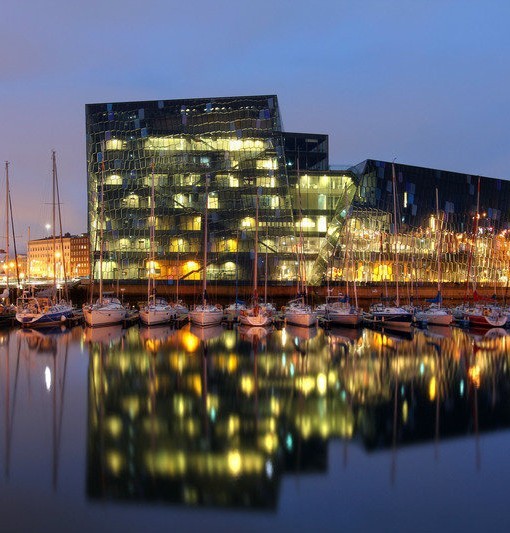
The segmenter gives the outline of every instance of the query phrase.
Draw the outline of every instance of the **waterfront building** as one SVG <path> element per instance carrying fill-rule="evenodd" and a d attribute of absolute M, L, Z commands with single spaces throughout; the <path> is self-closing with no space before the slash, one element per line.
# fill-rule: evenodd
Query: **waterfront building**
<path fill-rule="evenodd" d="M 26 275 L 33 279 L 52 279 L 55 272 L 58 279 L 64 279 L 64 273 L 67 278 L 89 277 L 90 273 L 90 240 L 88 234 L 72 235 L 66 233 L 62 238 L 58 237 L 54 240 L 53 236 L 48 237 L 41 239 L 30 240 L 28 244 L 28 262 Z"/>
<path fill-rule="evenodd" d="M 260 200 L 258 241 L 259 276 L 270 284 L 295 284 L 300 263 L 305 263 L 306 282 L 319 286 L 328 275 L 332 280 L 356 279 L 360 282 L 435 281 L 438 249 L 445 261 L 443 281 L 462 282 L 469 278 L 496 284 L 506 283 L 508 275 L 510 183 L 500 179 L 480 178 L 458 173 L 371 160 L 343 170 L 332 170 L 329 159 L 329 140 L 326 134 L 284 132 L 276 95 L 90 104 L 86 106 L 88 185 L 88 227 L 96 256 L 99 249 L 99 213 L 104 208 L 103 279 L 139 280 L 151 273 L 166 283 L 194 281 L 201 278 L 203 213 L 206 200 L 209 213 L 208 280 L 222 283 L 251 285 L 254 249 L 255 199 L 258 188 Z M 395 172 L 399 228 L 396 237 L 393 226 L 393 168 Z M 150 226 L 155 228 L 156 261 L 149 262 Z M 154 221 L 151 217 L 151 181 L 155 181 Z M 402 257 L 398 273 L 394 267 L 396 250 Z M 353 260 L 346 264 L 345 257 L 348 246 Z M 206 179 L 209 192 L 205 199 Z"/>

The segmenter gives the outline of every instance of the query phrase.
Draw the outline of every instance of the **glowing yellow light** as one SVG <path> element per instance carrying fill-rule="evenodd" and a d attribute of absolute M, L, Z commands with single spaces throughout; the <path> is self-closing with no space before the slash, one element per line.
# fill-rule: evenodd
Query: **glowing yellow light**
<path fill-rule="evenodd" d="M 478 389 L 480 386 L 481 379 L 480 378 L 480 368 L 476 365 L 471 367 L 468 370 L 468 374 L 469 378 L 475 387 Z"/>
<path fill-rule="evenodd" d="M 407 424 L 408 416 L 408 403 L 406 399 L 403 403 L 402 408 L 402 419 L 405 425 L 406 422 Z"/>
<path fill-rule="evenodd" d="M 300 378 L 298 378 L 296 385 L 302 391 L 305 396 L 307 395 L 314 390 L 315 386 L 315 379 L 311 376 L 303 376 Z"/>
<path fill-rule="evenodd" d="M 432 402 L 435 399 L 436 395 L 436 380 L 435 376 L 433 376 L 430 381 L 429 386 L 429 398 Z"/>
<path fill-rule="evenodd" d="M 241 471 L 242 462 L 241 461 L 241 456 L 238 450 L 233 450 L 228 453 L 227 460 L 228 466 L 230 473 L 234 475 L 234 476 L 238 475 Z"/>
<path fill-rule="evenodd" d="M 110 417 L 107 422 L 107 425 L 108 431 L 112 437 L 116 438 L 119 437 L 122 432 L 122 420 L 118 417 Z"/>
<path fill-rule="evenodd" d="M 200 339 L 187 330 L 180 330 L 178 337 L 182 346 L 185 351 L 189 353 L 193 353 L 197 351 L 197 350 L 200 345 Z"/>
<path fill-rule="evenodd" d="M 240 425 L 240 420 L 238 416 L 232 415 L 229 417 L 228 424 L 228 433 L 229 437 L 231 437 L 236 433 L 239 431 Z"/>
<path fill-rule="evenodd" d="M 119 452 L 115 451 L 111 451 L 106 454 L 106 461 L 109 468 L 111 472 L 115 475 L 119 475 L 123 468 L 125 463 L 123 456 Z"/>
<path fill-rule="evenodd" d="M 254 381 L 252 377 L 250 376 L 243 376 L 241 379 L 241 389 L 246 395 L 250 395 L 253 394 L 255 387 Z"/>
<path fill-rule="evenodd" d="M 263 441 L 263 445 L 265 449 L 268 453 L 270 453 L 274 452 L 277 447 L 278 443 L 278 439 L 275 435 L 271 433 L 267 433 L 264 438 Z"/>
<path fill-rule="evenodd" d="M 123 405 L 124 410 L 128 412 L 130 416 L 131 420 L 135 418 L 139 412 L 140 406 L 140 401 L 138 397 L 132 396 L 124 399 L 122 403 Z"/>
<path fill-rule="evenodd" d="M 317 375 L 317 390 L 320 395 L 325 395 L 327 390 L 327 378 L 325 374 L 321 373 Z"/>

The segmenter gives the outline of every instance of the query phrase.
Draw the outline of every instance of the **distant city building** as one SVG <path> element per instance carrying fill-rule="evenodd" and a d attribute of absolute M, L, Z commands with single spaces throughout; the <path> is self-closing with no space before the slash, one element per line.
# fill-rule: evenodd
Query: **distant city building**
<path fill-rule="evenodd" d="M 33 279 L 41 278 L 44 279 L 50 279 L 54 277 L 55 272 L 58 279 L 68 278 L 88 277 L 90 274 L 90 242 L 88 234 L 76 235 L 71 235 L 67 232 L 62 238 L 58 237 L 54 238 L 51 236 L 46 238 L 28 241 L 28 262 L 26 275 Z"/>
<path fill-rule="evenodd" d="M 508 234 L 510 182 L 481 177 L 477 222 L 478 177 L 380 161 L 368 160 L 347 170 L 330 169 L 328 135 L 284 132 L 276 95 L 92 104 L 86 106 L 88 185 L 88 226 L 96 258 L 99 250 L 100 214 L 104 212 L 103 277 L 109 279 L 146 279 L 150 268 L 160 280 L 198 280 L 201 276 L 206 180 L 208 184 L 208 280 L 235 283 L 252 283 L 255 228 L 255 197 L 259 194 L 258 267 L 259 279 L 271 283 L 294 283 L 299 276 L 314 285 L 321 284 L 327 276 L 334 280 L 352 278 L 362 281 L 395 281 L 395 250 L 402 254 L 398 278 L 404 281 L 437 279 L 436 259 L 439 245 L 445 262 L 444 281 L 464 281 L 467 276 L 495 283 L 504 283 L 508 277 Z M 395 172 L 398 233 L 395 241 L 393 222 L 393 168 Z M 150 231 L 154 223 L 156 261 L 149 265 Z M 154 182 L 154 216 L 151 220 L 152 186 Z M 436 195 L 439 201 L 439 218 L 436 209 Z"/>

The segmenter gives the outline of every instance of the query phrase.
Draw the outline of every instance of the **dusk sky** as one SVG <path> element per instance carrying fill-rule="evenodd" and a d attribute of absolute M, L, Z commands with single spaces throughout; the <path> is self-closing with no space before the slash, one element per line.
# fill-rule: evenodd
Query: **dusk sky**
<path fill-rule="evenodd" d="M 92 0 L 9 1 L 2 4 L 0 42 L 0 153 L 2 168 L 0 183 L 0 213 L 4 214 L 4 160 L 9 160 L 15 226 L 23 250 L 30 225 L 32 238 L 46 236 L 45 224 L 51 221 L 51 149 L 56 150 L 63 211 L 63 230 L 75 233 L 87 231 L 86 192 L 85 103 L 257 94 L 278 94 L 285 130 L 330 134 L 330 164 L 335 165 L 355 164 L 370 158 L 510 179 L 509 104 L 510 66 L 509 0 L 402 0 L 244 1 Z M 3 241 L 3 215 L 0 228 Z"/>

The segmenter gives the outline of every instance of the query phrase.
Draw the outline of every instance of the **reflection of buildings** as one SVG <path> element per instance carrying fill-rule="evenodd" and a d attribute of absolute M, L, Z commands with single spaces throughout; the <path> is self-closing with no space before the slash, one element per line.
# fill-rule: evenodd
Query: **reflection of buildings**
<path fill-rule="evenodd" d="M 503 180 L 481 178 L 479 219 L 476 242 L 473 236 L 479 178 L 469 175 L 399 164 L 395 165 L 400 228 L 396 244 L 392 226 L 393 199 L 392 166 L 389 162 L 369 160 L 342 172 L 330 169 L 328 135 L 284 132 L 276 95 L 234 97 L 94 104 L 86 106 L 87 128 L 89 230 L 93 243 L 97 243 L 100 179 L 104 168 L 105 234 L 106 245 L 105 278 L 136 279 L 146 277 L 149 244 L 152 177 L 155 185 L 155 224 L 157 259 L 151 267 L 160 279 L 191 281 L 200 277 L 202 221 L 206 178 L 209 182 L 208 196 L 210 243 L 208 279 L 251 282 L 256 190 L 260 190 L 259 237 L 260 262 L 267 262 L 269 282 L 275 283 L 295 280 L 298 236 L 303 234 L 302 254 L 308 267 L 308 280 L 319 285 L 330 266 L 334 280 L 348 276 L 340 256 L 332 265 L 329 258 L 352 245 L 353 264 L 349 266 L 349 276 L 365 282 L 395 280 L 397 273 L 393 271 L 395 244 L 401 256 L 400 279 L 432 281 L 438 277 L 435 271 L 439 226 L 444 229 L 441 247 L 445 263 L 443 281 L 462 282 L 466 277 L 468 258 L 475 246 L 477 260 L 472 266 L 478 280 L 505 283 L 508 276 L 508 237 L 510 184 Z M 435 187 L 438 191 L 441 220 L 436 217 Z M 264 276 L 265 268 L 259 268 L 260 276 Z"/>
<path fill-rule="evenodd" d="M 135 327 L 127 331 L 122 346 L 90 342 L 89 397 L 88 495 L 94 498 L 155 499 L 189 505 L 250 507 L 271 509 L 277 506 L 279 483 L 285 473 L 325 472 L 328 462 L 328 440 L 335 438 L 362 441 L 368 450 L 471 433 L 510 424 L 505 410 L 510 394 L 508 383 L 508 337 L 472 339 L 457 329 L 451 338 L 433 338 L 417 333 L 411 341 L 366 330 L 360 338 L 322 333 L 308 339 L 283 329 L 266 336 L 240 336 L 236 330 L 224 330 L 221 336 L 202 341 L 186 328 L 168 332 L 168 337 L 140 338 Z"/>
<path fill-rule="evenodd" d="M 31 279 L 38 278 L 52 278 L 54 275 L 54 268 L 58 279 L 63 279 L 65 273 L 67 278 L 82 277 L 87 277 L 90 273 L 90 241 L 88 235 L 71 235 L 67 233 L 61 238 L 57 237 L 54 242 L 53 237 L 48 237 L 43 239 L 31 240 L 28 244 L 29 250 L 28 255 L 30 264 L 28 273 Z"/>

